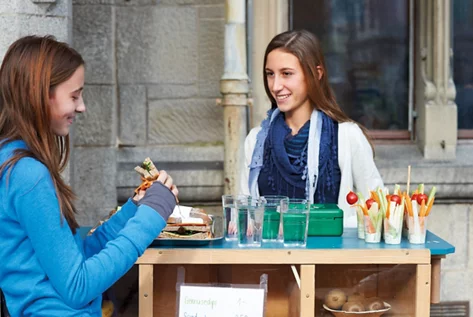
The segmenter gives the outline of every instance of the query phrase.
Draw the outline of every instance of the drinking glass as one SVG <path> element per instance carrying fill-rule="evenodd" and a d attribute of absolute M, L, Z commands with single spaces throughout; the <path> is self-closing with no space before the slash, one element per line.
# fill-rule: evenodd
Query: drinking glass
<path fill-rule="evenodd" d="M 260 247 L 262 240 L 262 232 L 264 227 L 263 223 L 264 213 L 264 202 L 259 198 L 253 198 L 249 196 L 242 197 L 238 197 L 235 201 L 235 206 L 238 211 L 238 229 L 238 245 L 241 247 Z"/>
<path fill-rule="evenodd" d="M 281 208 L 283 228 L 283 245 L 289 247 L 305 247 L 307 242 L 308 229 L 310 204 L 307 200 L 299 199 L 290 199 L 288 200 L 283 200 L 281 204 Z"/>
<path fill-rule="evenodd" d="M 224 235 L 226 241 L 238 241 L 238 227 L 237 223 L 238 215 L 237 210 L 235 207 L 235 203 L 236 199 L 241 198 L 248 197 L 245 195 L 222 195 L 223 216 L 224 220 Z"/>
<path fill-rule="evenodd" d="M 282 241 L 282 226 L 280 210 L 281 208 L 281 201 L 289 199 L 288 197 L 284 196 L 271 195 L 261 197 L 265 204 L 263 237 L 262 238 L 264 242 Z"/>

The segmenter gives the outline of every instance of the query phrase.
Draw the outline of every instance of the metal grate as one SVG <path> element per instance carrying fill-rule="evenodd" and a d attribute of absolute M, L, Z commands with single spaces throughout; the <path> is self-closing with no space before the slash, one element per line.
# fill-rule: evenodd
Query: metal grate
<path fill-rule="evenodd" d="M 456 302 L 441 302 L 438 304 L 432 304 L 430 308 L 430 317 L 470 317 L 469 310 L 469 301 L 458 301 Z"/>

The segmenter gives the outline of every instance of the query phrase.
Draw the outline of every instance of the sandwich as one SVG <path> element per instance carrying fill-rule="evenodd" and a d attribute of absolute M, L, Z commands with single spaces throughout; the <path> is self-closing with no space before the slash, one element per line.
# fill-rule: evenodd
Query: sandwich
<path fill-rule="evenodd" d="M 181 206 L 176 206 L 176 207 L 172 215 L 168 219 L 166 227 L 165 227 L 157 238 L 172 239 L 186 239 L 190 240 L 195 239 L 199 240 L 213 238 L 212 227 L 212 218 L 206 214 L 204 210 L 196 208 Z M 187 210 L 190 209 L 190 210 L 187 216 Z"/>
<path fill-rule="evenodd" d="M 137 166 L 133 169 L 141 176 L 142 183 L 135 189 L 135 193 L 137 194 L 141 191 L 146 191 L 159 176 L 159 172 L 152 161 L 149 157 L 146 157 L 141 166 Z"/>

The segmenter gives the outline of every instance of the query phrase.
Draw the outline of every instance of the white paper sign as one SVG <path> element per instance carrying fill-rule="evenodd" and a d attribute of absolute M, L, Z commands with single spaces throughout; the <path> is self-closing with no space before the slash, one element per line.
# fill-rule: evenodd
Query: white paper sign
<path fill-rule="evenodd" d="M 179 317 L 262 317 L 264 310 L 264 289 L 238 288 L 222 287 L 200 286 L 188 286 L 184 285 L 180 287 Z"/>

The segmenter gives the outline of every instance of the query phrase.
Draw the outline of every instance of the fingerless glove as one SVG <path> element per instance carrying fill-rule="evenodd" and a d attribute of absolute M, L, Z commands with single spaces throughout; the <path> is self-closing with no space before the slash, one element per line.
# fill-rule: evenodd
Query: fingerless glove
<path fill-rule="evenodd" d="M 174 195 L 169 188 L 160 182 L 154 182 L 151 187 L 148 188 L 143 198 L 138 202 L 138 206 L 142 205 L 146 205 L 153 209 L 161 215 L 166 222 L 172 213 L 176 204 L 176 199 Z"/>

